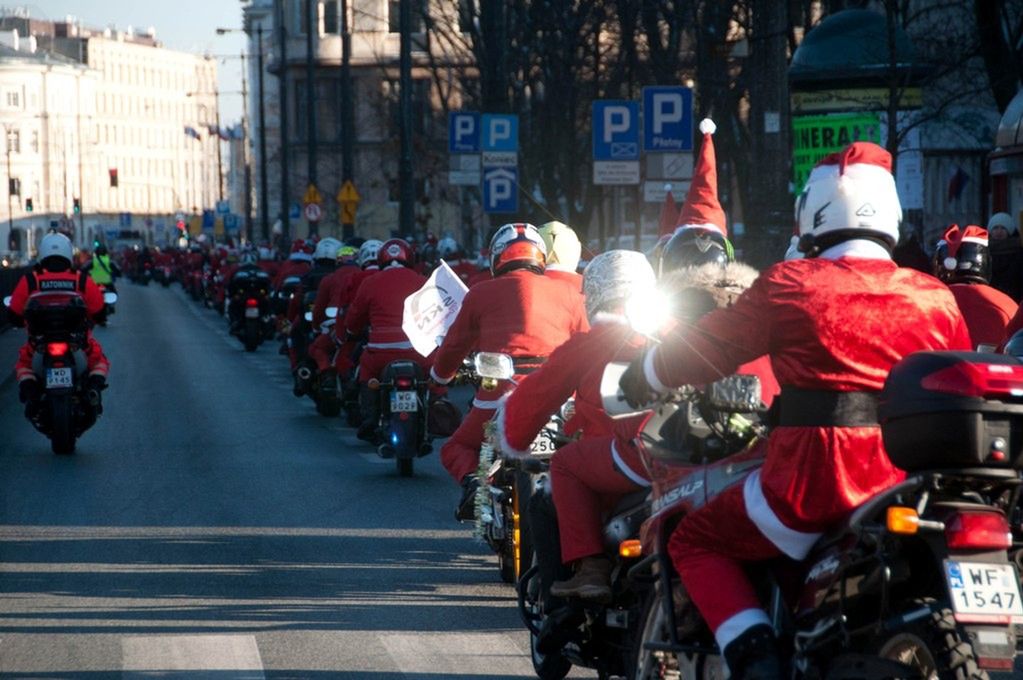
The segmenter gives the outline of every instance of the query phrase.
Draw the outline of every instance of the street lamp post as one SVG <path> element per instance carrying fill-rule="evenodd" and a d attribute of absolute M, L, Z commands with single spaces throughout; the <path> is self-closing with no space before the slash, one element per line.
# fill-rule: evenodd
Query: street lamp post
<path fill-rule="evenodd" d="M 8 195 L 9 249 L 13 251 L 14 247 L 13 206 L 12 201 L 13 197 L 12 188 L 13 180 L 12 180 L 11 157 L 11 125 L 5 123 L 3 125 L 5 132 L 6 158 L 6 166 L 8 185 Z"/>

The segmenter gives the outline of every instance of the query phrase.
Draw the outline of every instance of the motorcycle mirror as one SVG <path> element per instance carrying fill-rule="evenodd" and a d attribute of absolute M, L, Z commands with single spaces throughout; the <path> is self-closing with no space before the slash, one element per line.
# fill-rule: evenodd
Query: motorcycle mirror
<path fill-rule="evenodd" d="M 489 378 L 497 380 L 506 380 L 511 379 L 514 375 L 514 366 L 511 357 L 505 354 L 485 352 L 480 352 L 475 355 L 474 362 L 475 369 L 478 375 L 482 378 Z"/>
<path fill-rule="evenodd" d="M 638 409 L 634 408 L 628 404 L 619 385 L 622 376 L 628 367 L 627 363 L 612 362 L 607 364 L 602 375 L 600 390 L 604 411 L 613 419 L 629 417 L 648 411 L 648 408 Z"/>
<path fill-rule="evenodd" d="M 12 296 L 5 296 L 3 299 L 3 305 L 6 307 L 10 307 Z"/>
<path fill-rule="evenodd" d="M 332 319 L 336 319 L 338 315 L 338 307 L 327 307 L 325 311 L 326 317 Z"/>
<path fill-rule="evenodd" d="M 104 292 L 103 295 L 104 303 L 110 305 L 115 304 L 118 298 L 117 294 L 113 292 Z"/>
<path fill-rule="evenodd" d="M 309 311 L 304 313 L 304 318 L 305 320 L 311 322 L 313 317 L 312 313 L 313 312 Z"/>

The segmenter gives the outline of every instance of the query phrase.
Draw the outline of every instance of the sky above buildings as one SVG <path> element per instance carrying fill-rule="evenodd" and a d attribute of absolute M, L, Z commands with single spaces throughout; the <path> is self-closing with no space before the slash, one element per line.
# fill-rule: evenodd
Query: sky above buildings
<path fill-rule="evenodd" d="M 210 54 L 216 56 L 220 93 L 221 120 L 225 125 L 232 124 L 242 117 L 241 78 L 241 61 L 238 57 L 245 51 L 246 39 L 243 33 L 216 35 L 215 28 L 240 28 L 242 24 L 242 3 L 237 0 L 36 0 L 26 3 L 11 3 L 26 7 L 34 18 L 62 20 L 69 15 L 76 17 L 87 27 L 103 28 L 111 25 L 123 30 L 130 26 L 137 30 L 145 30 L 151 26 L 155 28 L 157 39 L 169 48 L 199 54 Z"/>

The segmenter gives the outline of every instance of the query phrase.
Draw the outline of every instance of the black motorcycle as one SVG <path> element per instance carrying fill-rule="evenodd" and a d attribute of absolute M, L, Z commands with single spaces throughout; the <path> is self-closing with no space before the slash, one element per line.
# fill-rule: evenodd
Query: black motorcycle
<path fill-rule="evenodd" d="M 268 328 L 272 328 L 272 321 L 269 295 L 271 282 L 268 274 L 260 269 L 241 269 L 234 274 L 229 284 L 229 299 L 228 310 L 232 333 L 240 339 L 247 352 L 254 352 L 266 337 Z"/>
<path fill-rule="evenodd" d="M 78 295 L 48 295 L 31 298 L 25 308 L 23 320 L 27 327 L 29 342 L 34 350 L 33 371 L 43 392 L 36 406 L 28 416 L 34 427 L 51 439 L 52 451 L 56 454 L 66 455 L 74 452 L 77 439 L 95 423 L 100 414 L 99 395 L 91 393 L 87 386 L 87 361 L 84 349 L 87 342 L 88 318 L 84 302 Z M 104 293 L 104 300 L 108 305 L 116 302 L 116 293 Z M 10 298 L 5 298 L 5 306 L 9 306 Z"/>
<path fill-rule="evenodd" d="M 815 679 L 988 678 L 987 671 L 1012 672 L 1017 652 L 1016 629 L 1023 619 L 1018 566 L 1023 553 L 1010 528 L 1021 520 L 1019 501 L 1023 485 L 1023 363 L 1001 355 L 954 352 L 924 352 L 909 356 L 893 368 L 882 393 L 879 412 L 885 447 L 893 462 L 909 474 L 905 481 L 868 500 L 842 524 L 823 536 L 802 563 L 781 560 L 760 566 L 754 575 L 793 678 Z M 639 440 L 649 458 L 679 471 L 665 487 L 641 533 L 643 560 L 628 571 L 631 580 L 653 582 L 639 621 L 630 678 L 720 678 L 724 667 L 713 637 L 681 585 L 665 548 L 679 517 L 698 508 L 761 464 L 756 449 L 684 472 L 694 461 L 672 442 L 672 398 L 656 407 Z"/>
<path fill-rule="evenodd" d="M 377 447 L 378 455 L 385 459 L 394 459 L 399 476 L 411 476 L 414 471 L 414 460 L 432 453 L 431 438 L 427 430 L 427 421 L 429 410 L 429 383 L 422 369 L 417 363 L 406 360 L 390 362 L 385 368 L 379 380 L 369 380 L 368 387 L 378 396 L 380 417 L 378 431 L 382 441 Z"/>

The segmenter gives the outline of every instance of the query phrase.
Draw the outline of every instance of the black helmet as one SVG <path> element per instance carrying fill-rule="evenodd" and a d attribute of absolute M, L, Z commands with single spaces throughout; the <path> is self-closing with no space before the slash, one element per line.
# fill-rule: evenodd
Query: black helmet
<path fill-rule="evenodd" d="M 1023 329 L 1013 334 L 1009 340 L 1005 344 L 1002 353 L 1023 360 Z"/>
<path fill-rule="evenodd" d="M 723 267 L 734 260 L 734 253 L 731 243 L 720 233 L 709 229 L 687 228 L 676 232 L 665 245 L 661 253 L 659 275 L 689 267 L 695 267 L 706 264 L 718 264 Z"/>
<path fill-rule="evenodd" d="M 932 269 L 935 276 L 946 283 L 989 283 L 991 275 L 991 264 L 987 231 L 981 227 L 969 226 L 962 230 L 956 225 L 952 225 L 945 233 L 942 240 L 937 245 L 932 262 Z"/>

